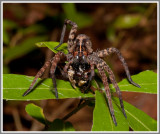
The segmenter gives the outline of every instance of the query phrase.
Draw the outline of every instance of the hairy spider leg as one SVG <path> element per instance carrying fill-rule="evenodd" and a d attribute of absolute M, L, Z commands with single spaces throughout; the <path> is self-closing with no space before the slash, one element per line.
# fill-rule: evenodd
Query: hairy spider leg
<path fill-rule="evenodd" d="M 66 25 L 68 25 L 64 22 L 63 28 L 62 31 L 59 45 L 58 45 L 54 48 L 55 50 L 63 44 L 64 37 L 66 30 Z"/>
<path fill-rule="evenodd" d="M 64 70 L 59 67 L 57 68 L 60 70 L 60 74 L 61 73 L 64 80 L 68 80 L 68 75 L 65 71 L 64 73 Z"/>
<path fill-rule="evenodd" d="M 91 81 L 95 74 L 94 69 L 94 64 L 90 64 L 91 68 L 91 74 L 89 80 Z"/>
<path fill-rule="evenodd" d="M 66 29 L 66 25 L 68 24 L 72 26 L 72 27 L 69 34 L 69 38 L 67 44 L 68 42 L 68 51 L 71 52 L 73 51 L 74 45 L 73 47 L 76 31 L 77 33 L 77 29 L 78 27 L 76 23 L 71 21 L 71 20 L 66 19 L 64 23 L 63 29 L 61 35 L 60 44 L 53 49 L 56 49 L 61 46 L 61 45 L 63 42 L 64 37 Z"/>
<path fill-rule="evenodd" d="M 51 91 L 54 93 L 55 92 L 56 99 L 58 99 L 58 94 L 56 82 L 55 71 L 58 63 L 63 59 L 64 59 L 65 55 L 63 52 L 59 52 L 56 54 L 55 55 L 52 61 L 50 62 L 52 63 L 50 71 L 51 76 L 54 88 L 55 89 Z"/>
<path fill-rule="evenodd" d="M 67 73 L 68 69 L 70 65 L 71 63 L 72 65 L 73 60 L 69 61 L 67 64 L 66 62 L 66 66 L 65 64 L 63 71 L 64 69 L 64 73 Z"/>
<path fill-rule="evenodd" d="M 91 74 L 88 80 L 89 81 L 88 85 L 85 90 L 89 88 L 91 84 L 91 82 L 93 78 L 95 75 L 94 68 L 94 64 L 91 64 L 90 62 L 91 70 Z"/>
<path fill-rule="evenodd" d="M 67 60 L 65 60 L 70 62 L 66 63 L 65 67 L 62 69 L 59 67 L 59 69 L 64 79 L 67 80 L 69 79 L 68 75 L 67 70 L 69 66 L 72 62 L 73 60 L 73 56 L 71 54 L 67 54 L 66 57 Z"/>
<path fill-rule="evenodd" d="M 117 126 L 117 123 L 114 113 L 113 105 L 112 104 L 111 95 L 108 83 L 107 77 L 104 70 L 103 71 L 103 67 L 99 64 L 96 65 L 99 73 L 102 79 L 102 83 L 103 82 L 106 94 L 106 96 L 108 100 L 109 107 L 112 118 L 115 125 Z"/>
<path fill-rule="evenodd" d="M 118 94 L 121 107 L 123 113 L 126 118 L 127 118 L 124 108 L 122 96 L 121 92 L 116 81 L 113 73 L 109 66 L 104 62 L 106 61 L 103 61 L 103 60 L 99 58 L 99 60 L 101 63 L 106 72 L 109 74 L 109 77 L 113 85 L 116 90 L 117 94 Z"/>
<path fill-rule="evenodd" d="M 98 57 L 101 57 L 102 58 L 111 54 L 112 53 L 116 53 L 118 56 L 120 60 L 121 61 L 124 68 L 129 81 L 129 82 L 135 86 L 140 88 L 140 87 L 137 83 L 133 82 L 132 78 L 131 78 L 129 70 L 127 64 L 124 59 L 122 55 L 118 49 L 114 48 L 110 47 L 112 48 L 105 49 L 97 52 Z"/>
<path fill-rule="evenodd" d="M 100 75 L 104 86 L 107 99 L 108 99 L 108 103 L 110 111 L 114 124 L 117 126 L 116 117 L 115 119 L 114 111 L 111 98 L 111 95 L 108 82 L 107 77 L 104 70 L 103 65 L 96 54 L 96 53 L 91 54 L 93 55 L 88 56 L 88 61 L 96 66 Z"/>
<path fill-rule="evenodd" d="M 38 79 L 38 78 L 42 76 L 47 67 L 49 67 L 51 65 L 51 61 L 47 61 L 47 63 L 46 61 L 43 67 L 42 67 L 36 75 L 28 90 L 22 95 L 25 96 L 33 89 L 33 87 Z"/>

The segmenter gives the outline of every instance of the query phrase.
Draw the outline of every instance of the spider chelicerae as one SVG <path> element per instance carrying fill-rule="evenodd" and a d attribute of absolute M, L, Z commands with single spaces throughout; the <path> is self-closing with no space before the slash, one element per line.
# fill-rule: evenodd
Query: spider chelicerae
<path fill-rule="evenodd" d="M 139 85 L 132 81 L 128 67 L 124 59 L 118 49 L 114 48 L 108 48 L 100 51 L 94 52 L 93 53 L 92 44 L 89 38 L 89 37 L 84 34 L 80 34 L 76 36 L 77 29 L 78 27 L 76 23 L 71 21 L 72 20 L 65 19 L 64 24 L 59 45 L 54 48 L 57 49 L 63 42 L 67 24 L 71 25 L 72 27 L 69 34 L 69 38 L 67 43 L 68 45 L 68 54 L 65 55 L 64 53 L 60 51 L 61 52 L 56 53 L 54 57 L 49 61 L 45 62 L 45 63 L 41 69 L 39 70 L 29 88 L 22 96 L 26 96 L 33 88 L 38 78 L 42 76 L 47 67 L 51 65 L 50 72 L 51 77 L 53 82 L 54 89 L 53 94 L 54 92 L 56 97 L 58 100 L 58 93 L 56 84 L 55 71 L 58 64 L 67 61 L 67 62 L 63 69 L 61 72 L 64 78 L 69 80 L 73 88 L 80 87 L 81 92 L 86 92 L 89 87 L 90 89 L 90 83 L 93 78 L 95 74 L 94 69 L 97 68 L 103 82 L 106 95 L 107 98 L 110 111 L 114 124 L 117 125 L 116 119 L 114 113 L 114 111 L 111 99 L 111 95 L 108 82 L 107 77 L 105 72 L 107 72 L 109 76 L 109 78 L 113 85 L 119 97 L 120 104 L 124 115 L 127 118 L 124 108 L 121 92 L 119 88 L 115 79 L 115 77 L 111 69 L 110 68 L 102 58 L 106 57 L 112 53 L 116 53 L 121 61 L 126 73 L 129 82 L 135 86 L 140 87 Z"/>

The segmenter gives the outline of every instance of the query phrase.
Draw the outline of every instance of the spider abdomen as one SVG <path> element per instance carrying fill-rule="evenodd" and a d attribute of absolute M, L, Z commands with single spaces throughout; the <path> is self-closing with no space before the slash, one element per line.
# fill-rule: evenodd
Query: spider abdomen
<path fill-rule="evenodd" d="M 68 70 L 68 76 L 71 83 L 74 88 L 79 87 L 80 87 L 80 88 L 83 93 L 85 89 L 86 91 L 86 87 L 88 87 L 89 82 L 89 78 L 91 74 L 90 71 L 90 65 L 86 62 L 73 62 L 70 66 Z"/>

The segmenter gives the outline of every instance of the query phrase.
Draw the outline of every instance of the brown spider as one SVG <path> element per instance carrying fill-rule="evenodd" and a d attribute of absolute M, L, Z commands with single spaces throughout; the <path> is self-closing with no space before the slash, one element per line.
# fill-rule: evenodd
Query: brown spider
<path fill-rule="evenodd" d="M 102 81 L 104 85 L 106 96 L 108 100 L 109 107 L 111 115 L 115 125 L 117 125 L 116 118 L 115 118 L 113 106 L 112 107 L 111 95 L 107 78 L 105 71 L 109 74 L 109 77 L 111 81 L 114 86 L 119 97 L 120 104 L 124 115 L 127 118 L 124 108 L 121 92 L 119 88 L 115 79 L 115 77 L 111 69 L 110 68 L 102 58 L 107 56 L 112 53 L 116 53 L 117 54 L 125 69 L 129 82 L 134 85 L 138 87 L 140 87 L 140 86 L 132 81 L 128 67 L 124 59 L 119 51 L 115 48 L 110 48 L 96 52 L 93 52 L 92 45 L 92 44 L 88 36 L 81 34 L 76 37 L 77 27 L 78 27 L 76 23 L 75 23 L 70 20 L 66 19 L 64 22 L 64 24 L 59 45 L 54 48 L 57 49 L 63 42 L 64 37 L 66 29 L 66 25 L 68 24 L 72 26 L 71 30 L 69 34 L 68 45 L 68 54 L 66 55 L 62 52 L 60 52 L 56 53 L 54 57 L 49 61 L 46 62 L 36 75 L 31 85 L 27 91 L 22 96 L 26 96 L 33 88 L 38 78 L 42 76 L 47 67 L 51 65 L 50 72 L 54 87 L 55 91 L 51 90 L 55 93 L 55 95 L 58 100 L 58 93 L 56 85 L 55 71 L 58 64 L 58 63 L 67 61 L 68 62 L 61 71 L 62 75 L 70 81 L 74 89 L 76 86 L 80 87 L 80 90 L 85 93 L 90 86 L 90 82 L 94 76 L 94 67 L 96 67 L 101 77 Z"/>

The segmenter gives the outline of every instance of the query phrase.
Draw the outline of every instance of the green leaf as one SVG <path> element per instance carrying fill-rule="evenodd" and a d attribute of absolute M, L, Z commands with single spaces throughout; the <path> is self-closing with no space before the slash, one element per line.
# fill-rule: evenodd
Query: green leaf
<path fill-rule="evenodd" d="M 46 29 L 43 25 L 39 24 L 36 24 L 32 25 L 26 28 L 20 29 L 22 33 L 23 32 L 26 36 L 26 34 L 34 33 L 38 34 L 37 33 L 41 34 L 40 33 L 44 34 L 47 30 Z"/>
<path fill-rule="evenodd" d="M 75 130 L 70 122 L 63 122 L 63 121 L 59 119 L 55 119 L 53 122 L 49 122 L 45 117 L 43 113 L 43 109 L 40 107 L 32 103 L 29 104 L 25 106 L 27 107 L 25 109 L 28 114 L 35 119 L 48 127 L 48 129 L 46 130 L 51 131 L 75 131 Z"/>
<path fill-rule="evenodd" d="M 47 36 L 37 36 L 39 37 L 34 37 L 24 40 L 21 44 L 14 46 L 16 47 L 9 48 L 5 51 L 4 56 L 4 61 L 7 62 L 14 59 L 24 55 L 36 48 L 36 46 L 34 44 L 39 41 L 43 41 L 47 39 Z"/>
<path fill-rule="evenodd" d="M 27 105 L 26 105 L 25 109 L 28 114 L 35 119 L 43 124 L 46 124 L 47 123 L 45 117 L 43 113 L 43 111 L 40 107 L 35 105 L 36 104 L 31 103 Z"/>
<path fill-rule="evenodd" d="M 148 7 L 140 5 L 134 5 L 136 6 L 132 6 L 128 7 L 128 11 L 131 12 L 137 12 L 143 14 L 145 13 Z"/>
<path fill-rule="evenodd" d="M 47 47 L 52 51 L 55 53 L 59 52 L 60 51 L 64 52 L 66 55 L 68 52 L 67 47 L 67 43 L 64 43 L 59 47 L 55 50 L 54 48 L 59 45 L 59 42 L 39 42 L 35 44 L 39 47 Z"/>
<path fill-rule="evenodd" d="M 157 131 L 157 121 L 153 119 L 145 113 L 142 111 L 138 109 L 132 105 L 124 101 L 123 100 L 125 111 L 126 111 L 127 119 L 128 123 L 129 121 L 129 126 L 135 131 Z M 119 98 L 114 98 L 114 102 L 120 107 L 120 105 L 118 99 Z"/>
<path fill-rule="evenodd" d="M 75 18 L 76 20 L 75 21 L 77 24 L 79 28 L 87 27 L 93 24 L 93 19 L 91 18 L 92 17 L 87 14 L 79 12 L 79 14 L 78 12 Z M 81 21 L 82 20 L 84 21 Z"/>
<path fill-rule="evenodd" d="M 103 94 L 98 91 L 96 91 L 96 97 L 95 108 L 93 114 L 93 122 L 92 131 L 129 131 L 129 127 L 130 127 L 135 131 L 156 131 L 157 129 L 157 121 L 153 119 L 145 113 L 132 105 L 124 101 L 123 100 L 125 111 L 126 111 L 127 119 L 124 116 L 121 111 L 119 100 L 118 98 L 114 97 L 112 97 L 112 102 L 117 122 L 117 126 L 114 125 L 109 109 L 106 103 L 107 102 L 105 99 L 104 94 Z"/>
<path fill-rule="evenodd" d="M 140 73 L 132 76 L 131 75 L 132 80 L 141 86 L 141 88 L 139 88 L 133 85 L 129 82 L 127 78 L 125 79 L 124 79 L 118 83 L 118 85 L 121 91 L 132 92 L 149 93 L 153 94 L 157 94 L 157 74 L 155 72 L 149 70 L 141 72 Z M 94 88 L 98 88 L 97 83 L 102 90 L 104 89 L 104 86 L 102 82 L 98 79 L 96 79 L 96 85 L 94 81 L 92 81 L 92 86 L 96 87 Z M 113 85 L 111 84 L 109 85 L 112 92 L 115 92 L 115 89 Z"/>
<path fill-rule="evenodd" d="M 116 31 L 115 28 L 111 26 L 108 28 L 107 29 L 106 34 L 108 39 L 110 42 L 114 42 L 116 39 L 116 33 L 115 35 Z"/>
<path fill-rule="evenodd" d="M 37 83 L 35 85 L 35 89 L 26 96 L 24 97 L 22 96 L 24 92 L 28 89 L 34 78 L 35 77 L 31 77 L 23 75 L 9 74 L 3 74 L 3 99 L 12 100 L 36 100 L 51 99 L 55 99 L 55 95 L 50 91 L 53 89 L 53 84 L 51 79 L 49 78 L 44 80 L 38 79 Z M 71 82 L 60 80 L 56 80 L 57 84 L 58 94 L 60 99 L 67 98 L 79 98 L 94 97 L 92 93 L 86 93 L 88 94 L 81 93 L 79 89 L 73 89 L 70 83 Z"/>
<path fill-rule="evenodd" d="M 64 12 L 66 15 L 68 19 L 72 19 L 76 16 L 77 13 L 76 8 L 74 3 L 65 3 L 61 5 L 63 6 L 62 7 L 64 11 Z M 75 20 L 71 20 L 73 21 Z"/>
<path fill-rule="evenodd" d="M 6 19 L 4 19 L 3 22 L 3 28 L 6 29 L 11 29 L 19 27 L 18 26 L 14 21 Z"/>
<path fill-rule="evenodd" d="M 24 97 L 22 97 L 22 95 L 29 87 L 34 77 L 24 76 L 25 75 L 7 74 L 3 74 L 3 98 L 6 99 L 13 100 L 11 99 L 18 100 L 32 100 L 51 99 L 55 99 L 55 97 L 51 91 L 53 88 L 52 80 L 50 79 L 46 79 L 44 80 L 38 79 L 38 81 L 35 85 L 35 87 L 33 91 L 26 96 Z M 121 91 L 135 92 L 139 92 L 156 94 L 157 92 L 157 74 L 151 71 L 145 71 L 133 76 L 132 75 L 133 80 L 138 83 L 141 87 L 142 88 L 138 88 L 129 83 L 126 79 L 121 81 L 118 85 L 119 85 Z M 73 89 L 70 83 L 71 82 L 60 80 L 55 80 L 57 81 L 57 85 L 59 96 L 59 98 L 72 98 L 83 97 L 81 98 L 88 97 L 94 97 L 91 93 L 85 94 L 82 93 L 78 90 L 80 89 Z M 111 89 L 111 91 L 114 91 L 115 93 L 115 89 L 113 87 L 113 85 L 110 85 Z M 93 86 L 96 88 L 98 88 L 97 87 L 94 81 L 92 81 Z M 103 84 L 100 81 L 100 88 L 104 88 Z"/>
<path fill-rule="evenodd" d="M 63 122 L 63 121 L 59 119 L 55 119 L 50 125 L 50 128 L 49 126 L 48 131 L 75 131 L 75 130 L 70 122 Z"/>
<path fill-rule="evenodd" d="M 155 72 L 147 70 L 148 71 L 144 71 L 136 75 L 133 75 L 132 77 L 133 81 L 140 85 L 142 87 L 140 88 L 136 87 L 129 83 L 127 79 L 124 79 L 120 82 L 118 84 L 121 91 L 134 92 L 141 92 L 146 93 L 157 94 L 157 74 Z M 114 90 L 113 85 L 110 85 L 111 88 L 114 92 L 115 90 L 115 88 Z"/>
<path fill-rule="evenodd" d="M 109 109 L 106 102 L 105 98 L 102 93 L 100 93 L 97 89 L 96 92 L 96 97 L 95 108 L 93 114 L 93 122 L 92 131 L 129 131 L 129 126 L 127 121 L 123 114 L 120 110 L 115 103 L 113 103 L 114 111 L 115 111 L 115 115 L 117 122 L 117 126 L 115 126 L 111 116 L 110 113 Z"/>
<path fill-rule="evenodd" d="M 122 15 L 117 18 L 113 24 L 115 28 L 131 28 L 136 26 L 140 21 L 142 16 L 138 14 L 136 15 L 131 15 L 127 14 L 129 15 Z"/>

